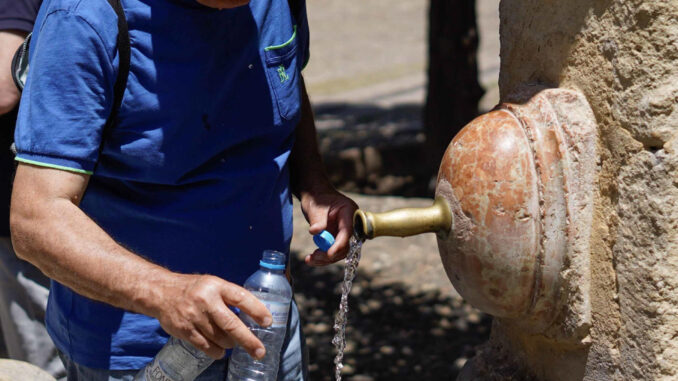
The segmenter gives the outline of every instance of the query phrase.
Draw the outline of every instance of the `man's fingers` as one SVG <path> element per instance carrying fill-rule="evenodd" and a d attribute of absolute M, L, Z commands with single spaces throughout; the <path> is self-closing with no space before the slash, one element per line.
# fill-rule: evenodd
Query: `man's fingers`
<path fill-rule="evenodd" d="M 336 262 L 340 260 L 345 258 L 348 253 L 349 247 L 349 234 L 343 231 L 340 231 L 337 236 L 334 243 L 327 253 L 328 255 L 328 259 L 332 262 Z"/>
<path fill-rule="evenodd" d="M 335 217 L 338 230 L 338 232 L 335 238 L 335 242 L 328 251 L 329 259 L 335 262 L 344 258 L 348 252 L 349 248 L 349 242 L 350 238 L 353 233 L 352 219 L 354 210 L 348 207 L 342 207 Z"/>
<path fill-rule="evenodd" d="M 265 355 L 265 347 L 261 342 L 230 309 L 224 309 L 213 317 L 216 324 L 236 342 L 244 348 L 252 357 L 260 359 Z M 272 316 L 266 307 L 253 295 L 242 287 L 229 283 L 222 291 L 222 298 L 227 305 L 238 307 L 241 313 L 247 314 L 260 325 L 266 327 L 272 325 Z"/>
<path fill-rule="evenodd" d="M 222 304 L 223 309 L 219 309 L 218 306 L 213 307 L 208 313 L 210 318 L 207 322 L 199 324 L 198 328 L 201 334 L 221 349 L 225 350 L 226 349 L 233 348 L 234 344 L 234 340 L 223 330 L 223 319 L 221 318 L 226 312 L 231 313 L 231 311 Z"/>
<path fill-rule="evenodd" d="M 272 324 L 272 316 L 266 307 L 253 295 L 248 291 L 241 287 L 231 283 L 228 283 L 228 285 L 222 289 L 221 293 L 224 301 L 227 305 L 237 307 L 241 312 L 246 314 L 255 320 L 260 325 L 266 327 Z M 228 313 L 232 313 L 229 309 Z"/>
<path fill-rule="evenodd" d="M 259 359 L 263 357 L 265 353 L 265 347 L 261 342 L 234 313 L 227 309 L 214 315 L 213 319 L 216 325 L 234 341 L 240 345 L 253 357 Z"/>
<path fill-rule="evenodd" d="M 329 259 L 327 253 L 320 250 L 316 250 L 305 258 L 305 263 L 311 266 L 324 266 L 333 263 Z"/>
<path fill-rule="evenodd" d="M 329 219 L 326 224 L 330 227 L 330 232 L 337 231 L 335 242 L 326 253 L 320 250 L 317 250 L 305 258 L 305 262 L 311 266 L 324 266 L 338 261 L 345 258 L 349 249 L 349 242 L 350 238 L 353 233 L 352 228 L 352 219 L 355 208 L 347 207 L 343 207 L 329 212 Z"/>
<path fill-rule="evenodd" d="M 309 232 L 311 235 L 315 235 L 318 234 L 324 230 L 326 230 L 326 223 L 317 222 L 309 226 Z"/>
<path fill-rule="evenodd" d="M 217 360 L 223 358 L 225 355 L 225 350 L 215 343 L 210 340 L 203 334 L 197 330 L 193 330 L 190 334 L 188 340 L 198 349 L 202 351 L 209 356 Z"/>
<path fill-rule="evenodd" d="M 335 238 L 335 242 L 328 251 L 328 255 L 331 260 L 336 261 L 341 259 L 345 257 L 348 252 L 349 248 L 349 242 L 352 232 L 349 226 L 342 226 L 342 223 L 340 221 L 338 233 Z"/>

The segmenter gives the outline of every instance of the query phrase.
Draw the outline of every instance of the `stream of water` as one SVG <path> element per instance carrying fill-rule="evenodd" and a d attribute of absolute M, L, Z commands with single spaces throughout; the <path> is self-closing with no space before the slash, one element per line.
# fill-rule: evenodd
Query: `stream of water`
<path fill-rule="evenodd" d="M 348 298 L 360 259 L 361 255 L 361 248 L 364 241 L 353 236 L 350 241 L 350 249 L 345 261 L 344 279 L 341 288 L 342 294 L 338 311 L 335 317 L 334 329 L 335 333 L 332 343 L 337 350 L 337 354 L 334 360 L 335 366 L 335 377 L 336 381 L 341 381 L 341 370 L 343 367 L 343 357 L 346 344 L 345 337 L 345 333 L 347 321 L 348 305 Z"/>

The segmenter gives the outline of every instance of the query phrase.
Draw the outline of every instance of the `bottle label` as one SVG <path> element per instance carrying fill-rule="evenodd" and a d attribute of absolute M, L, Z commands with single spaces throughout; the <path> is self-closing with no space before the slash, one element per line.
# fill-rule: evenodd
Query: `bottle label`
<path fill-rule="evenodd" d="M 290 303 L 263 301 L 263 303 L 271 313 L 273 321 L 271 327 L 274 328 L 286 327 L 290 307 Z"/>
<path fill-rule="evenodd" d="M 193 380 L 213 362 L 213 359 L 208 356 L 191 345 L 173 337 L 171 337 L 168 342 L 161 350 L 154 360 L 143 370 L 146 381 L 176 381 Z"/>
<path fill-rule="evenodd" d="M 151 366 L 147 366 L 144 370 L 145 374 L 144 375 L 146 380 L 155 381 L 171 381 L 178 380 L 180 376 L 176 375 L 171 376 L 166 373 L 160 366 L 159 361 L 154 361 Z"/>

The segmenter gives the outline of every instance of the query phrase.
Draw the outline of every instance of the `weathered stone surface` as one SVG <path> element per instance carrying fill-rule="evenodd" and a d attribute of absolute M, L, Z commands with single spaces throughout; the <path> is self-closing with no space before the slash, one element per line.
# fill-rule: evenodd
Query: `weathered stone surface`
<path fill-rule="evenodd" d="M 577 90 L 585 95 L 595 115 L 599 130 L 599 156 L 601 169 L 596 184 L 597 195 L 591 230 L 590 294 L 592 317 L 589 347 L 574 347 L 505 325 L 494 325 L 492 343 L 527 368 L 526 373 L 545 380 L 672 380 L 678 378 L 678 276 L 678 156 L 676 141 L 678 122 L 678 1 L 606 0 L 577 0 L 566 2 L 538 0 L 501 0 L 501 58 L 500 91 L 504 99 L 526 83 L 538 83 Z M 497 368 L 496 376 L 509 376 Z"/>
<path fill-rule="evenodd" d="M 589 298 L 589 241 L 593 207 L 594 183 L 597 170 L 596 151 L 596 126 L 592 111 L 581 94 L 570 90 L 545 88 L 541 86 L 525 86 L 511 96 L 511 102 L 503 103 L 495 110 L 472 121 L 457 135 L 448 148 L 441 164 L 438 180 L 437 195 L 448 199 L 454 217 L 451 233 L 438 239 L 442 261 L 449 278 L 463 297 L 479 309 L 506 320 L 504 324 L 577 345 L 587 336 L 591 318 Z"/>
<path fill-rule="evenodd" d="M 529 144 L 519 120 L 509 111 L 499 110 L 482 116 L 474 120 L 457 135 L 444 156 L 439 175 L 438 194 L 448 198 L 454 215 L 454 223 L 449 238 L 440 241 L 439 246 L 444 266 L 450 279 L 462 296 L 478 308 L 496 316 L 511 318 L 524 316 L 530 307 L 537 264 L 537 257 L 539 229 L 539 197 L 535 169 Z"/>
<path fill-rule="evenodd" d="M 55 381 L 55 379 L 41 369 L 35 366 L 25 362 L 6 359 L 0 359 L 0 381 L 17 381 L 21 380 L 32 381 Z"/>

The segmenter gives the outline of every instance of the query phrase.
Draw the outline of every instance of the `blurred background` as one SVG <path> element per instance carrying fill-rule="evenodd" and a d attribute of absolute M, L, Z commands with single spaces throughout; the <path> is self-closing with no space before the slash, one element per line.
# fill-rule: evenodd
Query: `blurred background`
<path fill-rule="evenodd" d="M 311 58 L 304 75 L 316 116 L 320 145 L 326 167 L 335 186 L 346 192 L 364 209 L 377 212 L 403 207 L 427 206 L 431 204 L 438 166 L 444 150 L 456 132 L 477 115 L 490 109 L 498 102 L 499 44 L 498 0 L 307 0 L 311 37 Z M 364 243 L 361 263 L 349 301 L 349 307 L 344 379 L 356 381 L 383 380 L 453 380 L 466 361 L 489 336 L 490 318 L 466 304 L 454 290 L 442 268 L 434 234 L 407 238 L 380 238 Z M 332 380 L 335 354 L 332 344 L 334 314 L 338 307 L 344 262 L 323 268 L 308 268 L 302 259 L 314 249 L 306 221 L 295 205 L 295 233 L 292 246 L 295 295 L 305 321 L 304 331 L 309 345 L 311 380 Z"/>

